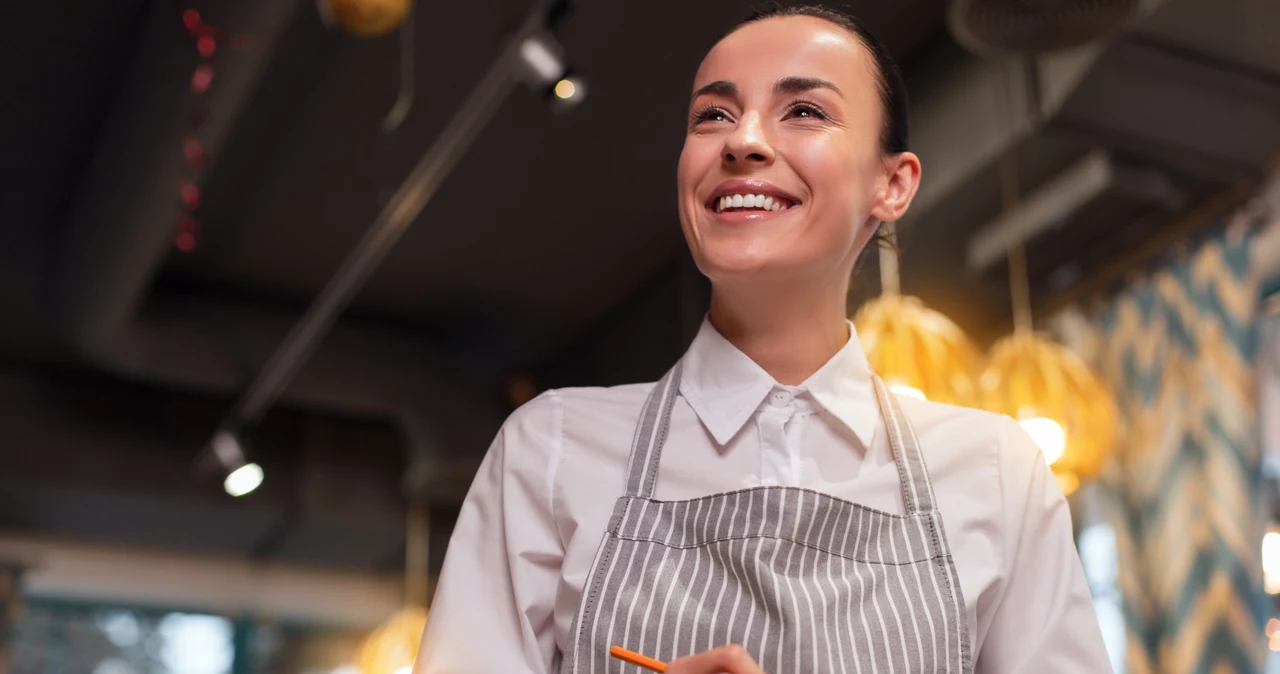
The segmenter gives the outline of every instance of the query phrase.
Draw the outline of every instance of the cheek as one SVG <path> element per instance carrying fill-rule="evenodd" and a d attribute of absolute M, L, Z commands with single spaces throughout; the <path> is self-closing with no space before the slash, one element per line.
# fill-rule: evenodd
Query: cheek
<path fill-rule="evenodd" d="M 811 191 L 811 209 L 800 248 L 805 258 L 830 260 L 834 264 L 844 264 L 864 246 L 869 231 L 863 226 L 869 217 L 876 191 L 874 167 L 863 158 L 855 155 L 855 151 L 838 143 L 821 144 L 812 143 L 796 149 L 788 158 Z"/>
<path fill-rule="evenodd" d="M 679 159 L 677 172 L 678 188 L 682 198 L 696 190 L 701 179 L 718 161 L 718 155 L 717 146 L 709 139 L 690 136 L 686 140 Z"/>
<path fill-rule="evenodd" d="M 868 216 L 876 189 L 876 156 L 869 160 L 856 148 L 832 138 L 832 142 L 820 143 L 807 143 L 803 146 L 797 146 L 790 159 L 796 170 L 813 191 L 814 206 L 825 214 L 833 216 L 841 212 L 852 221 L 862 221 Z"/>
<path fill-rule="evenodd" d="M 865 183 L 866 179 L 857 162 L 851 160 L 848 151 L 831 145 L 810 144 L 791 154 L 790 161 L 810 190 L 811 217 L 824 227 L 836 227 L 847 229 L 864 218 L 867 207 Z"/>

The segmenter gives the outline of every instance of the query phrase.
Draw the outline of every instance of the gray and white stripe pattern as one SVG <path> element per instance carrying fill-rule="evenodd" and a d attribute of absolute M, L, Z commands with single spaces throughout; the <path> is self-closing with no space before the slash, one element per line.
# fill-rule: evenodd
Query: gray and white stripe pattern
<path fill-rule="evenodd" d="M 679 364 L 657 385 L 645 405 L 633 443 L 625 494 L 618 500 L 566 647 L 562 672 L 597 674 L 642 671 L 609 657 L 609 646 L 618 645 L 666 661 L 730 643 L 742 644 L 769 674 L 928 672 L 971 673 L 971 655 L 964 604 L 918 443 L 900 406 L 877 378 L 876 388 L 901 480 L 906 515 L 892 515 L 805 488 L 759 487 L 670 503 L 651 499 L 680 379 Z"/>

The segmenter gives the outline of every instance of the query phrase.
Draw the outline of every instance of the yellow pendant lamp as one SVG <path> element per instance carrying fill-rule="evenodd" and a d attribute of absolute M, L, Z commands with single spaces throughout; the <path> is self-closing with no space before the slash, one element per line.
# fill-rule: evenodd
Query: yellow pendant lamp
<path fill-rule="evenodd" d="M 1019 422 L 1041 449 L 1064 494 L 1070 495 L 1085 481 L 1100 474 L 1114 439 L 1116 415 L 1114 402 L 1101 380 L 1075 353 L 1046 337 L 1034 332 L 1024 239 L 1016 229 L 1019 223 L 1015 216 L 1019 203 L 1014 147 L 1009 147 L 1001 156 L 1000 169 L 1006 221 L 1011 230 L 1006 232 L 1007 252 L 1015 329 L 1013 334 L 993 344 L 986 366 L 978 381 L 981 404 L 984 409 L 1013 417 Z M 999 98 L 1008 114 L 1010 103 L 1006 82 L 997 85 Z"/>
<path fill-rule="evenodd" d="M 399 27 L 407 17 L 412 6 L 412 0 L 319 0 L 319 7 L 323 18 L 328 22 L 336 23 L 353 36 L 360 37 L 377 37 L 388 33 Z"/>
<path fill-rule="evenodd" d="M 355 663 L 361 674 L 411 674 L 428 617 L 426 606 L 429 593 L 428 564 L 428 513 L 425 506 L 419 505 L 410 509 L 407 520 L 406 553 L 406 606 L 366 637 L 357 651 Z"/>
<path fill-rule="evenodd" d="M 411 674 L 426 624 L 427 612 L 425 608 L 418 606 L 407 606 L 371 634 L 362 644 L 357 654 L 357 666 L 363 674 Z"/>
<path fill-rule="evenodd" d="M 881 245 L 881 265 L 882 294 L 862 306 L 852 319 L 872 369 L 885 379 L 887 385 L 897 393 L 950 404 L 976 405 L 978 401 L 975 381 L 980 362 L 979 352 L 960 328 L 946 316 L 929 308 L 919 298 L 900 295 L 897 254 L 891 243 Z M 893 223 L 885 223 L 892 243 L 894 238 Z"/>
<path fill-rule="evenodd" d="M 1020 330 L 994 344 L 986 368 L 979 380 L 983 408 L 1016 418 L 1043 452 L 1065 494 L 1071 494 L 1084 482 L 1100 474 L 1113 441 L 1117 415 L 1112 400 L 1102 383 L 1079 357 L 1064 346 L 1026 330 Z"/>

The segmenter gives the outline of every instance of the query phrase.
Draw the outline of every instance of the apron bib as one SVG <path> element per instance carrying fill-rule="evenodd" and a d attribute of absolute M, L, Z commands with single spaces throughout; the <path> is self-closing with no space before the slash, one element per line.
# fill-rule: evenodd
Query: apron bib
<path fill-rule="evenodd" d="M 812 490 L 787 487 L 758 487 L 675 502 L 653 500 L 658 468 L 680 382 L 680 363 L 655 386 L 643 409 L 630 453 L 625 495 L 619 498 L 600 546 L 564 654 L 561 671 L 567 674 L 637 673 L 644 670 L 609 657 L 614 644 L 666 662 L 735 642 L 743 646 L 768 674 L 972 672 L 972 658 L 964 603 L 928 475 L 913 431 L 896 400 L 877 377 L 874 384 L 900 479 L 906 515 L 896 516 Z"/>

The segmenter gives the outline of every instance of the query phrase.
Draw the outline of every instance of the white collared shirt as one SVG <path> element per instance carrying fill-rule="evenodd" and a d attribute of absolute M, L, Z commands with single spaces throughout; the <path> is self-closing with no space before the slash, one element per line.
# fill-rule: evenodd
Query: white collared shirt
<path fill-rule="evenodd" d="M 437 590 L 416 671 L 420 674 L 555 672 L 615 499 L 622 495 L 627 459 L 639 412 L 653 384 L 549 391 L 516 411 L 499 432 L 460 511 Z M 1038 448 L 1013 420 L 979 411 L 903 398 L 902 405 L 918 435 L 960 578 L 978 674 L 1110 672 L 1088 588 L 1075 550 L 1068 507 Z M 659 471 L 655 499 L 678 500 L 759 485 L 803 486 L 894 514 L 904 513 L 898 477 L 871 382 L 871 370 L 855 335 L 831 360 L 799 387 L 782 386 L 705 322 L 685 356 L 683 377 Z"/>

